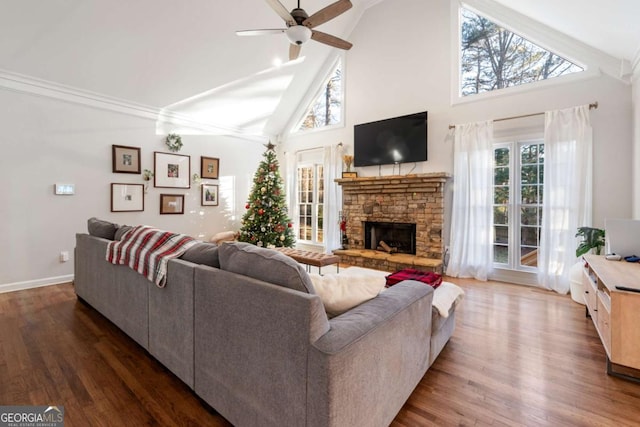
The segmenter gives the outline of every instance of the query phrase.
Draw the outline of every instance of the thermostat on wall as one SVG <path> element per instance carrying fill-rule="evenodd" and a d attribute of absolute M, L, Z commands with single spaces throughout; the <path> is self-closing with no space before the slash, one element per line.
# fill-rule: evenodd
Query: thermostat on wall
<path fill-rule="evenodd" d="M 56 195 L 71 195 L 75 194 L 75 185 L 73 184 L 54 184 L 55 191 L 54 191 Z"/>

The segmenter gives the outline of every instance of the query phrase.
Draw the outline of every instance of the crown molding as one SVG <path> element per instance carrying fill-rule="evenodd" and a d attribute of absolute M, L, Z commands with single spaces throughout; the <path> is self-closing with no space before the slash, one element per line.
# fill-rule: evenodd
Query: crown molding
<path fill-rule="evenodd" d="M 5 70 L 0 69 L 0 88 L 7 90 L 39 96 L 133 116 L 156 121 L 157 128 L 164 127 L 171 128 L 180 127 L 184 133 L 240 136 L 250 138 L 258 138 L 261 136 L 244 132 L 240 129 L 222 126 L 193 119 L 191 116 L 166 109 L 149 106 L 118 98 L 65 85 Z"/>

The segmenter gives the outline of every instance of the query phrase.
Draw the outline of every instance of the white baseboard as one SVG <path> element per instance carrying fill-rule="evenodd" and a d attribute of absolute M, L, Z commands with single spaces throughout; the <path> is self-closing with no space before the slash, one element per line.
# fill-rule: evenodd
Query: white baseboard
<path fill-rule="evenodd" d="M 0 293 L 10 292 L 41 287 L 46 286 L 59 284 L 73 281 L 75 275 L 65 275 L 63 276 L 52 277 L 28 281 L 10 283 L 6 284 L 0 284 Z"/>

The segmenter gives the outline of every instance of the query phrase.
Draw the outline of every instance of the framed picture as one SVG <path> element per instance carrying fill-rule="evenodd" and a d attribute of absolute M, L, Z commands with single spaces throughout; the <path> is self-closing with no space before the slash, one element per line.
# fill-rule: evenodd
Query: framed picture
<path fill-rule="evenodd" d="M 184 195 L 170 194 L 160 194 L 160 214 L 184 214 Z"/>
<path fill-rule="evenodd" d="M 214 158 L 201 156 L 201 178 L 206 179 L 219 179 L 219 158 Z"/>
<path fill-rule="evenodd" d="M 154 152 L 154 187 L 165 188 L 190 188 L 190 156 L 177 154 L 158 152 Z"/>
<path fill-rule="evenodd" d="M 144 211 L 144 184 L 111 183 L 111 212 L 121 212 Z"/>
<path fill-rule="evenodd" d="M 140 174 L 141 172 L 140 148 L 136 147 L 116 145 L 112 145 L 112 173 L 123 173 Z"/>
<path fill-rule="evenodd" d="M 201 184 L 201 206 L 218 206 L 218 185 L 206 184 Z"/>

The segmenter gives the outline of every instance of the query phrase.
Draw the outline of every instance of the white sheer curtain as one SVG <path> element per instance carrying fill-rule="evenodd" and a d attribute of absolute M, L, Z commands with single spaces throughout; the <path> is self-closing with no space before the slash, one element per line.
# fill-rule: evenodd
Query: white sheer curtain
<path fill-rule="evenodd" d="M 324 206 L 323 231 L 325 252 L 330 253 L 341 246 L 339 226 L 339 213 L 342 203 L 342 196 L 341 187 L 333 181 L 340 175 L 342 163 L 341 155 L 342 151 L 340 146 L 328 146 L 324 148 L 323 164 L 324 178 Z"/>
<path fill-rule="evenodd" d="M 296 165 L 296 154 L 289 151 L 285 153 L 286 172 L 285 189 L 286 202 L 289 209 L 288 214 L 294 226 L 294 235 L 297 241 L 298 233 L 299 229 L 298 224 L 299 213 L 298 210 L 296 189 L 295 185 L 297 172 Z"/>
<path fill-rule="evenodd" d="M 446 273 L 454 277 L 470 277 L 486 281 L 492 268 L 492 205 L 493 175 L 493 121 L 487 121 L 460 125 L 456 125 L 454 148 L 454 184 L 452 218 L 450 244 L 450 258 Z"/>
<path fill-rule="evenodd" d="M 538 267 L 538 281 L 541 286 L 565 294 L 570 290 L 570 268 L 577 260 L 575 255 L 576 243 L 575 235 L 579 226 L 591 226 L 592 187 L 592 131 L 589 115 L 589 105 L 577 107 L 545 113 L 545 146 L 542 220 Z"/>

